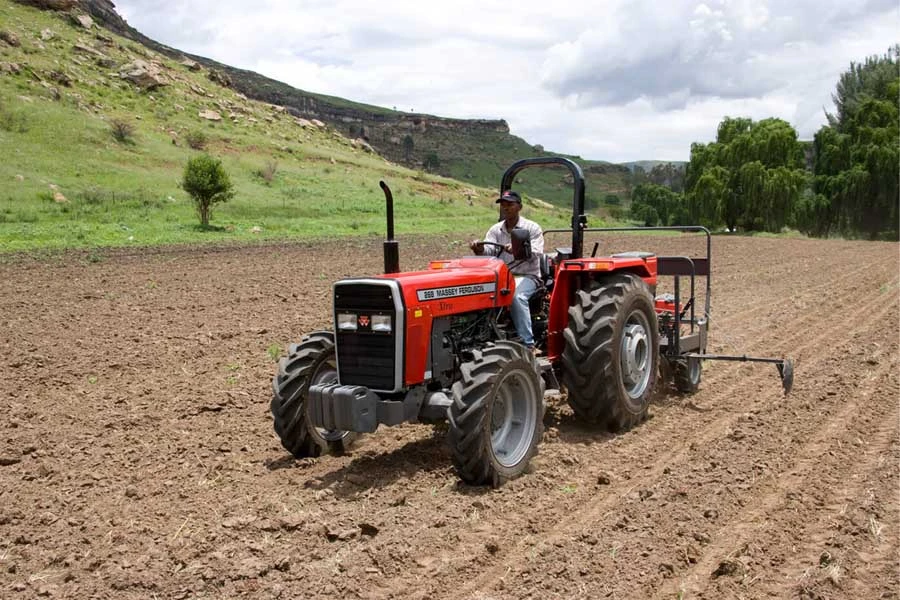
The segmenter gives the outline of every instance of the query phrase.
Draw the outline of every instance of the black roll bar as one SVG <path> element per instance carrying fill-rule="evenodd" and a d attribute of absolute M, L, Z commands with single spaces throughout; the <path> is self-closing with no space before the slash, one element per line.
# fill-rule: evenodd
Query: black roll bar
<path fill-rule="evenodd" d="M 562 157 L 538 157 L 518 160 L 508 167 L 501 179 L 500 192 L 501 194 L 511 188 L 517 174 L 524 169 L 533 166 L 543 166 L 560 165 L 568 168 L 573 177 L 574 186 L 573 209 L 571 225 L 572 241 L 572 258 L 583 258 L 583 234 L 587 221 L 584 211 L 585 195 L 585 182 L 583 172 L 580 166 L 572 160 Z"/>

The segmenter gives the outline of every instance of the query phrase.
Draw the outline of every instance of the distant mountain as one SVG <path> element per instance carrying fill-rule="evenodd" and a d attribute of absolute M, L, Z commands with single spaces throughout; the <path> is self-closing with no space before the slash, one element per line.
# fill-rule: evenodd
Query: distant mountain
<path fill-rule="evenodd" d="M 687 163 L 686 161 L 672 161 L 650 160 L 630 161 L 632 162 L 617 163 L 627 168 L 633 173 L 636 167 L 641 167 L 646 172 L 650 172 L 655 166 L 670 163 L 676 166 L 684 167 Z"/>

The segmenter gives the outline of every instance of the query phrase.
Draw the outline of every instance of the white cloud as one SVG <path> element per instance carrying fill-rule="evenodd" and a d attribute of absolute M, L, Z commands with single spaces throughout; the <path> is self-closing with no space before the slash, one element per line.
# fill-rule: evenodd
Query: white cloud
<path fill-rule="evenodd" d="M 692 141 L 709 141 L 723 116 L 780 117 L 792 123 L 808 139 L 823 122 L 837 79 L 850 63 L 884 51 L 899 39 L 897 0 L 797 0 L 791 3 L 760 0 L 722 0 L 655 2 L 650 0 L 576 1 L 560 6 L 527 0 L 515 4 L 470 0 L 433 3 L 389 0 L 376 4 L 354 0 L 260 0 L 252 6 L 232 0 L 181 2 L 140 0 L 118 0 L 117 9 L 139 32 L 168 45 L 278 79 L 302 89 L 388 107 L 459 118 L 506 118 L 514 134 L 552 150 L 603 160 L 687 159 Z"/>

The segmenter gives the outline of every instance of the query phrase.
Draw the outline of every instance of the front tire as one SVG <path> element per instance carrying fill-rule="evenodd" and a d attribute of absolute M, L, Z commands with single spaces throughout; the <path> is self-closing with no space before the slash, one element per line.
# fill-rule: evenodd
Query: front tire
<path fill-rule="evenodd" d="M 543 386 L 533 354 L 520 344 L 500 340 L 479 350 L 472 350 L 473 359 L 460 365 L 461 379 L 452 385 L 453 405 L 448 409 L 449 429 L 448 440 L 452 451 L 453 461 L 460 478 L 468 484 L 477 485 L 489 484 L 496 487 L 524 472 L 531 458 L 536 454 L 543 428 Z"/>
<path fill-rule="evenodd" d="M 633 274 L 617 274 L 591 284 L 591 288 L 577 291 L 574 305 L 569 308 L 569 322 L 564 332 L 565 348 L 562 356 L 563 382 L 567 389 L 569 403 L 577 415 L 589 422 L 602 424 L 612 431 L 626 430 L 645 420 L 656 380 L 659 363 L 659 339 L 657 319 L 650 290 L 643 280 Z"/>
<path fill-rule="evenodd" d="M 306 335 L 299 344 L 291 344 L 287 358 L 281 359 L 278 371 L 273 379 L 273 397 L 270 406 L 276 432 L 284 448 L 297 458 L 316 457 L 327 451 L 338 454 L 347 450 L 356 438 L 356 433 L 345 431 L 330 431 L 312 426 L 308 421 L 307 398 L 310 385 L 337 381 L 337 375 L 333 332 L 321 331 Z"/>

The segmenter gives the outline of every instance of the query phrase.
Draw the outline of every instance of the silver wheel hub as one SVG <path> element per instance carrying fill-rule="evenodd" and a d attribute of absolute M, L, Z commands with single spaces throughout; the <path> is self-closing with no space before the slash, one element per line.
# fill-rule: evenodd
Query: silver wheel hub
<path fill-rule="evenodd" d="M 629 397 L 636 398 L 642 396 L 645 391 L 650 378 L 650 368 L 652 364 L 650 352 L 650 338 L 646 324 L 643 319 L 633 315 L 626 324 L 623 333 L 620 350 L 620 363 L 623 383 Z"/>
<path fill-rule="evenodd" d="M 492 404 L 490 417 L 491 423 L 491 449 L 498 462 L 505 467 L 512 467 L 518 464 L 526 455 L 530 448 L 537 415 L 535 404 L 530 397 L 534 395 L 533 384 L 524 373 L 514 371 L 508 374 L 498 383 Z"/>

